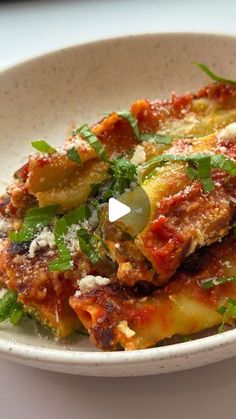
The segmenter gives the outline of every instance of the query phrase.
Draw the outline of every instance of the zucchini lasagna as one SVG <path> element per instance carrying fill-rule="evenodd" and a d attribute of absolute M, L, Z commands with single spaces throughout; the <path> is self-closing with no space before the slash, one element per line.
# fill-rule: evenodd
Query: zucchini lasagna
<path fill-rule="evenodd" d="M 201 332 L 214 334 L 233 326 L 236 315 L 236 238 L 235 234 L 236 202 L 236 82 L 219 77 L 202 64 L 196 64 L 215 81 L 195 93 L 188 93 L 165 100 L 139 100 L 132 104 L 130 110 L 113 112 L 92 127 L 85 124 L 73 131 L 62 146 L 53 147 L 42 139 L 31 142 L 35 152 L 31 154 L 25 165 L 15 172 L 13 181 L 0 200 L 0 282 L 1 286 L 0 321 L 9 321 L 15 326 L 25 317 L 31 316 L 58 337 L 66 337 L 75 332 L 86 332 L 97 347 L 104 350 L 135 350 L 168 343 L 170 338 L 179 340 L 194 337 Z M 112 222 L 109 217 L 109 202 L 111 198 L 137 205 L 136 213 Z M 147 202 L 142 206 L 143 195 Z"/>

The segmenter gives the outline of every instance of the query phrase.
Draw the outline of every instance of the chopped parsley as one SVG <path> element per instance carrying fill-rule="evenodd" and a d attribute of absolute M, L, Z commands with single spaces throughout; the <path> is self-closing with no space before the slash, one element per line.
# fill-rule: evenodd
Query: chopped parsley
<path fill-rule="evenodd" d="M 107 202 L 111 197 L 118 196 L 125 192 L 125 190 L 136 184 L 137 180 L 137 169 L 136 165 L 132 163 L 128 160 L 120 156 L 119 157 L 110 161 L 109 174 L 112 176 L 99 184 L 95 184 L 91 185 L 90 200 L 93 206 L 95 206 L 98 211 L 98 204 Z"/>
<path fill-rule="evenodd" d="M 73 148 L 67 150 L 67 156 L 70 160 L 74 161 L 78 164 L 80 165 L 81 163 L 81 159 L 79 154 L 75 147 L 71 147 Z"/>
<path fill-rule="evenodd" d="M 52 206 L 48 206 L 39 208 L 39 207 L 32 208 L 28 210 L 24 219 L 22 227 L 20 231 L 10 231 L 9 236 L 10 240 L 14 242 L 27 242 L 33 240 L 33 239 L 37 233 L 38 229 L 46 226 L 52 222 L 56 215 L 58 209 L 58 205 L 54 205 Z"/>
<path fill-rule="evenodd" d="M 7 291 L 4 295 L 0 300 L 0 322 L 9 319 L 11 323 L 15 325 L 19 323 L 23 315 L 24 314 L 22 305 L 18 302 L 17 301 L 17 293 L 13 291 Z"/>
<path fill-rule="evenodd" d="M 50 145 L 44 140 L 40 140 L 40 139 L 31 142 L 32 146 L 38 151 L 45 153 L 52 154 L 56 152 L 56 149 L 54 148 Z"/>
<path fill-rule="evenodd" d="M 236 319 L 236 300 L 232 299 L 233 298 L 228 297 L 224 306 L 220 306 L 217 310 L 218 313 L 222 315 L 222 322 L 218 330 L 219 332 L 220 333 L 224 331 L 225 329 L 225 324 L 228 318 Z"/>
<path fill-rule="evenodd" d="M 215 278 L 210 278 L 202 281 L 201 284 L 201 286 L 205 289 L 209 289 L 219 285 L 226 284 L 224 283 L 236 282 L 236 277 L 219 277 L 221 278 L 213 277 Z"/>
<path fill-rule="evenodd" d="M 212 70 L 210 70 L 208 66 L 204 64 L 196 62 L 193 62 L 197 67 L 205 73 L 213 80 L 217 82 L 221 82 L 227 84 L 236 84 L 236 80 L 232 80 L 224 78 L 215 74 Z"/>
<path fill-rule="evenodd" d="M 81 135 L 81 137 L 85 139 L 96 152 L 97 154 L 101 159 L 102 160 L 107 161 L 107 156 L 105 148 L 96 135 L 92 132 L 87 124 L 85 124 L 80 127 L 76 129 L 75 134 L 77 134 Z"/>
<path fill-rule="evenodd" d="M 106 197 L 108 198 L 112 196 L 117 196 L 122 194 L 127 189 L 130 187 L 131 182 L 135 182 L 137 178 L 137 172 L 136 165 L 132 163 L 128 160 L 122 158 L 118 158 L 116 159 L 111 161 L 110 163 L 110 167 L 109 172 L 111 173 L 113 180 L 110 188 L 109 189 L 109 195 Z"/>

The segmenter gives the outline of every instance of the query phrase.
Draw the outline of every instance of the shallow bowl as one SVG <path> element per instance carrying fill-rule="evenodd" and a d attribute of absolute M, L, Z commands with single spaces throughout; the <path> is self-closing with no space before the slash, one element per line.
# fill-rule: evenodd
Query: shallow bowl
<path fill-rule="evenodd" d="M 231 78 L 236 78 L 236 38 L 219 35 L 197 34 L 154 34 L 111 39 L 75 46 L 38 57 L 1 71 L 0 79 L 0 163 L 2 168 L 0 176 L 1 190 L 4 190 L 14 170 L 21 166 L 30 150 L 30 140 L 37 138 L 47 138 L 53 145 L 62 142 L 71 128 L 85 122 L 92 123 L 102 118 L 104 112 L 127 108 L 132 101 L 141 98 L 151 99 L 168 97 L 173 91 L 180 93 L 187 91 L 194 91 L 209 81 L 203 74 L 192 65 L 192 61 L 204 62 L 221 74 Z M 163 373 L 200 366 L 231 357 L 236 353 L 236 330 L 183 343 L 143 350 L 123 352 L 102 352 L 95 350 L 87 338 L 82 336 L 75 342 L 56 342 L 46 336 L 39 335 L 32 325 L 18 329 L 3 322 L 0 326 L 0 356 L 21 363 L 45 369 L 76 374 L 99 376 L 134 376 Z"/>

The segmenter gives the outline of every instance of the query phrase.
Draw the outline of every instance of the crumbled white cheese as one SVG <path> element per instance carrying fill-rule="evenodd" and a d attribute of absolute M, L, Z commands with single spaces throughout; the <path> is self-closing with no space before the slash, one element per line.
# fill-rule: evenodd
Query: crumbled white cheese
<path fill-rule="evenodd" d="M 31 243 L 29 249 L 29 257 L 32 258 L 34 257 L 36 252 L 41 249 L 47 247 L 51 248 L 49 249 L 54 249 L 56 245 L 55 240 L 54 233 L 50 231 L 45 227 L 35 238 Z"/>
<path fill-rule="evenodd" d="M 114 246 L 117 250 L 118 249 L 120 248 L 120 244 L 119 243 L 115 243 Z"/>
<path fill-rule="evenodd" d="M 146 158 L 146 153 L 144 147 L 140 145 L 139 144 L 136 148 L 131 160 L 131 164 L 132 163 L 137 165 L 145 162 Z"/>
<path fill-rule="evenodd" d="M 118 325 L 117 327 L 120 332 L 124 334 L 127 338 L 131 338 L 135 335 L 135 331 L 131 329 L 128 325 L 127 321 L 126 320 L 122 320 Z"/>
<path fill-rule="evenodd" d="M 82 227 L 79 225 L 73 224 L 68 228 L 67 232 L 64 236 L 63 238 L 66 245 L 69 251 L 72 255 L 80 250 L 79 241 L 77 237 L 77 231 Z"/>
<path fill-rule="evenodd" d="M 221 130 L 218 136 L 219 139 L 222 140 L 230 140 L 235 139 L 236 141 L 236 122 L 233 122 L 225 127 L 225 128 Z"/>
<path fill-rule="evenodd" d="M 79 251 L 80 251 L 80 247 L 79 242 L 77 235 L 78 230 L 80 230 L 82 228 L 86 229 L 87 231 L 91 231 L 91 228 L 88 221 L 86 219 L 78 224 L 74 224 L 69 227 L 66 234 L 64 235 L 63 239 L 69 251 L 72 255 Z"/>
<path fill-rule="evenodd" d="M 88 292 L 97 288 L 97 287 L 104 286 L 108 285 L 110 283 L 110 279 L 105 277 L 89 275 L 87 275 L 78 282 L 80 289 L 81 293 L 83 293 Z"/>

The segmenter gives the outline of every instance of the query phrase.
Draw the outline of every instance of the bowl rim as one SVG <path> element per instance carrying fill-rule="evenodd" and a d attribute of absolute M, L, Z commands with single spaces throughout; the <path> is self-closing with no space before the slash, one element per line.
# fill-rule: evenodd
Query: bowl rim
<path fill-rule="evenodd" d="M 163 362 L 167 360 L 174 359 L 189 358 L 197 354 L 201 354 L 216 350 L 224 346 L 228 346 L 236 342 L 236 329 L 206 337 L 196 339 L 196 340 L 158 347 L 135 350 L 123 351 L 87 351 L 73 350 L 50 348 L 11 341 L 6 338 L 0 338 L 0 354 L 11 356 L 12 355 L 18 359 L 22 359 L 42 361 L 45 363 L 56 364 L 66 364 L 95 366 L 102 365 L 121 365 L 125 363 L 133 364 L 140 363 L 148 363 L 151 361 L 159 361 Z"/>
<path fill-rule="evenodd" d="M 193 37 L 202 37 L 217 38 L 221 39 L 223 38 L 232 40 L 236 38 L 236 32 L 235 34 L 224 32 L 214 32 L 182 31 L 184 32 L 176 31 L 170 31 L 166 31 L 156 32 L 144 32 L 130 33 L 119 35 L 95 38 L 94 39 L 80 42 L 76 41 L 71 43 L 69 43 L 62 47 L 57 48 L 45 49 L 39 53 L 27 55 L 21 59 L 7 63 L 6 65 L 0 66 L 0 77 L 7 71 L 15 70 L 18 67 L 23 66 L 39 59 L 46 58 L 65 51 L 80 48 L 84 48 L 95 45 L 102 44 L 107 44 L 111 42 L 116 42 L 127 40 L 137 39 L 141 38 L 158 37 L 182 37 L 183 35 L 188 38 Z"/>
<path fill-rule="evenodd" d="M 0 336 L 0 354 L 5 355 L 8 359 L 11 355 L 18 359 L 33 361 L 41 361 L 46 364 L 61 364 L 83 366 L 114 365 L 121 365 L 125 363 L 133 364 L 140 363 L 148 363 L 151 361 L 164 361 L 177 358 L 179 359 L 193 356 L 198 353 L 202 353 L 217 350 L 222 346 L 229 346 L 236 342 L 236 329 L 226 331 L 222 333 L 196 339 L 192 341 L 179 343 L 158 347 L 135 350 L 123 351 L 86 351 L 62 349 L 53 348 L 18 342 Z M 0 68 L 0 78 L 8 72 L 17 70 L 19 68 L 32 63 L 43 58 L 51 57 L 69 50 L 80 48 L 82 49 L 91 46 L 96 46 L 102 44 L 108 44 L 114 42 L 124 42 L 128 40 L 146 38 L 169 38 L 173 37 L 180 38 L 184 36 L 188 38 L 195 37 L 203 37 L 216 38 L 236 41 L 236 35 L 231 33 L 199 32 L 177 32 L 163 31 L 161 32 L 140 32 L 133 34 L 126 34 L 119 36 L 111 36 L 102 38 L 98 38 L 80 43 L 76 42 L 56 49 L 51 49 L 41 53 L 29 56 L 6 65 Z"/>

